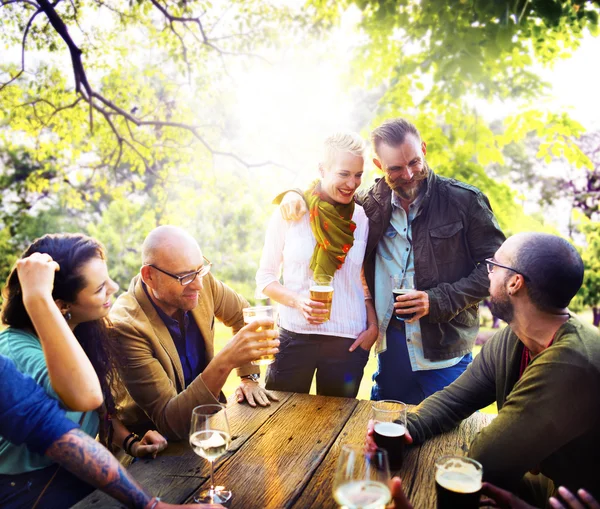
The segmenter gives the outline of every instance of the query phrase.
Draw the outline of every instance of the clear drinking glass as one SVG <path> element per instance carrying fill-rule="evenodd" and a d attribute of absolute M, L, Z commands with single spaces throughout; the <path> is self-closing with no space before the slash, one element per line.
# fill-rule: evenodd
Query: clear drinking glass
<path fill-rule="evenodd" d="M 393 301 L 396 302 L 396 296 L 403 295 L 409 293 L 415 289 L 414 282 L 414 275 L 399 274 L 395 274 L 390 276 L 392 287 Z M 394 312 L 393 317 L 401 321 L 409 320 L 414 317 L 416 313 L 411 313 L 399 315 Z"/>
<path fill-rule="evenodd" d="M 218 504 L 227 502 L 233 494 L 222 486 L 214 486 L 214 461 L 224 454 L 230 446 L 231 436 L 225 406 L 218 404 L 196 406 L 192 412 L 189 442 L 195 453 L 209 461 L 210 465 L 210 489 L 199 492 L 194 497 L 195 503 L 207 503 Z"/>
<path fill-rule="evenodd" d="M 318 315 L 324 317 L 324 321 L 328 321 L 330 318 L 333 296 L 334 289 L 333 288 L 333 276 L 323 275 L 314 275 L 310 283 L 309 291 L 311 300 L 323 303 L 327 312 L 325 315 Z"/>
<path fill-rule="evenodd" d="M 401 402 L 392 400 L 372 401 L 372 416 L 374 423 L 374 434 L 373 436 L 376 446 L 387 451 L 389 463 L 392 470 L 399 470 L 402 466 L 404 457 L 407 411 L 407 405 Z"/>
<path fill-rule="evenodd" d="M 333 494 L 336 501 L 341 506 L 348 509 L 383 509 L 391 500 L 391 494 L 389 486 L 390 474 L 387 454 L 385 450 L 379 449 L 369 450 L 363 446 L 353 445 L 343 445 L 338 461 L 333 486 Z"/>
<path fill-rule="evenodd" d="M 453 509 L 459 507 L 463 509 L 478 509 L 481 495 L 483 467 L 480 463 L 468 457 L 456 456 L 444 456 L 436 460 L 435 465 L 436 470 L 435 475 L 436 484 L 437 504 L 437 509 Z"/>
<path fill-rule="evenodd" d="M 268 319 L 273 321 L 273 326 L 263 326 L 258 328 L 257 331 L 268 330 L 273 330 L 275 327 L 275 308 L 272 306 L 258 306 L 256 307 L 252 307 L 244 308 L 243 311 L 244 323 L 247 324 L 259 319 Z M 275 359 L 275 355 L 271 354 L 266 354 L 251 362 L 254 365 L 268 365 L 273 363 Z"/>

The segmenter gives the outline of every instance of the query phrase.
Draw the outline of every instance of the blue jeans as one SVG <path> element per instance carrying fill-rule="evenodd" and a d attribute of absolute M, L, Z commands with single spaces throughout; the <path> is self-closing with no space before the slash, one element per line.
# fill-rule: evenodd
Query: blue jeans
<path fill-rule="evenodd" d="M 412 372 L 404 328 L 397 328 L 389 326 L 386 333 L 387 343 L 387 350 L 378 356 L 378 370 L 373 376 L 374 383 L 371 393 L 371 400 L 381 400 L 388 399 L 401 401 L 408 404 L 418 404 L 427 397 L 450 384 L 463 373 L 472 360 L 472 353 L 467 353 L 457 365 L 446 368 Z"/>
<path fill-rule="evenodd" d="M 275 362 L 268 366 L 266 381 L 266 389 L 303 393 L 309 392 L 313 376 L 316 369 L 317 394 L 321 395 L 353 398 L 357 395 L 364 369 L 370 353 L 359 346 L 352 352 L 348 351 L 354 340 L 349 338 L 322 335 L 297 333 L 281 328 L 279 337 L 280 343 L 279 350 Z"/>
<path fill-rule="evenodd" d="M 67 509 L 94 491 L 94 487 L 84 482 L 58 465 L 53 465 L 42 469 L 15 475 L 0 475 L 0 506 L 4 509 L 14 509 L 31 508 L 43 490 L 48 485 L 37 506 L 40 509 Z"/>

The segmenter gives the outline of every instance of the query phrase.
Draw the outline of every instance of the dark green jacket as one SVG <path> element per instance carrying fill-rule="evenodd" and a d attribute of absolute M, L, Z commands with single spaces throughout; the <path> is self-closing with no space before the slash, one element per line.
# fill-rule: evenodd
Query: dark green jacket
<path fill-rule="evenodd" d="M 519 380 L 520 361 L 524 346 L 509 326 L 500 331 L 484 345 L 481 352 L 463 374 L 449 386 L 426 399 L 408 417 L 408 429 L 416 443 L 453 428 L 474 412 L 496 401 L 499 409 L 498 416 L 476 436 L 470 447 L 469 455 L 482 463 L 486 480 L 515 491 L 525 473 L 533 469 L 539 469 L 543 475 L 553 480 L 556 487 L 563 485 L 574 491 L 583 488 L 600 497 L 600 345 L 600 336 L 597 329 L 573 316 L 557 330 L 553 345 L 534 357 Z"/>
<path fill-rule="evenodd" d="M 489 282 L 484 260 L 493 256 L 505 239 L 492 212 L 489 202 L 485 195 L 474 186 L 436 175 L 432 170 L 428 176 L 426 194 L 419 211 L 412 224 L 416 288 L 428 292 L 430 307 L 429 314 L 420 320 L 424 355 L 431 360 L 443 360 L 463 355 L 471 351 L 479 326 L 478 303 L 489 294 Z M 371 188 L 357 196 L 357 203 L 362 205 L 369 220 L 369 233 L 364 264 L 365 276 L 371 295 L 375 297 L 374 276 L 377 247 L 389 224 L 392 212 L 391 191 L 384 179 L 379 179 Z"/>

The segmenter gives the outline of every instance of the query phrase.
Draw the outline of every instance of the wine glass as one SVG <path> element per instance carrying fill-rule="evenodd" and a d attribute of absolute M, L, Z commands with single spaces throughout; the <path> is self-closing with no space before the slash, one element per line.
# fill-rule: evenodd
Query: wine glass
<path fill-rule="evenodd" d="M 333 486 L 333 494 L 336 501 L 343 507 L 349 509 L 383 509 L 391 500 L 391 492 L 389 487 L 390 473 L 387 452 L 382 449 L 370 449 L 357 445 L 343 445 L 338 461 Z"/>
<path fill-rule="evenodd" d="M 210 489 L 202 491 L 194 496 L 195 503 L 206 503 L 219 504 L 227 502 L 233 494 L 221 486 L 214 487 L 214 461 L 224 454 L 230 446 L 231 436 L 225 406 L 218 404 L 196 406 L 192 412 L 189 442 L 194 452 L 210 462 Z"/>

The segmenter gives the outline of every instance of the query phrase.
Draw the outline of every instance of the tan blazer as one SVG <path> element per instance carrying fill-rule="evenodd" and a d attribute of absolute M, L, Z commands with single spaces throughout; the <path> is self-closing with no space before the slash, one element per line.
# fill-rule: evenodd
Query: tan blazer
<path fill-rule="evenodd" d="M 169 332 L 150 301 L 142 285 L 141 278 L 138 274 L 131 282 L 128 291 L 117 299 L 110 313 L 120 354 L 120 373 L 128 393 L 119 398 L 119 405 L 122 409 L 119 415 L 126 426 L 140 432 L 154 427 L 171 440 L 187 439 L 192 409 L 201 404 L 217 403 L 218 401 L 205 385 L 200 374 L 188 387 L 184 389 L 184 375 L 178 352 Z M 214 358 L 214 326 L 215 316 L 236 333 L 244 324 L 242 310 L 248 303 L 239 295 L 209 273 L 204 279 L 198 305 L 191 312 L 204 338 L 207 364 Z M 249 364 L 237 369 L 239 376 L 259 372 L 258 367 Z"/>

